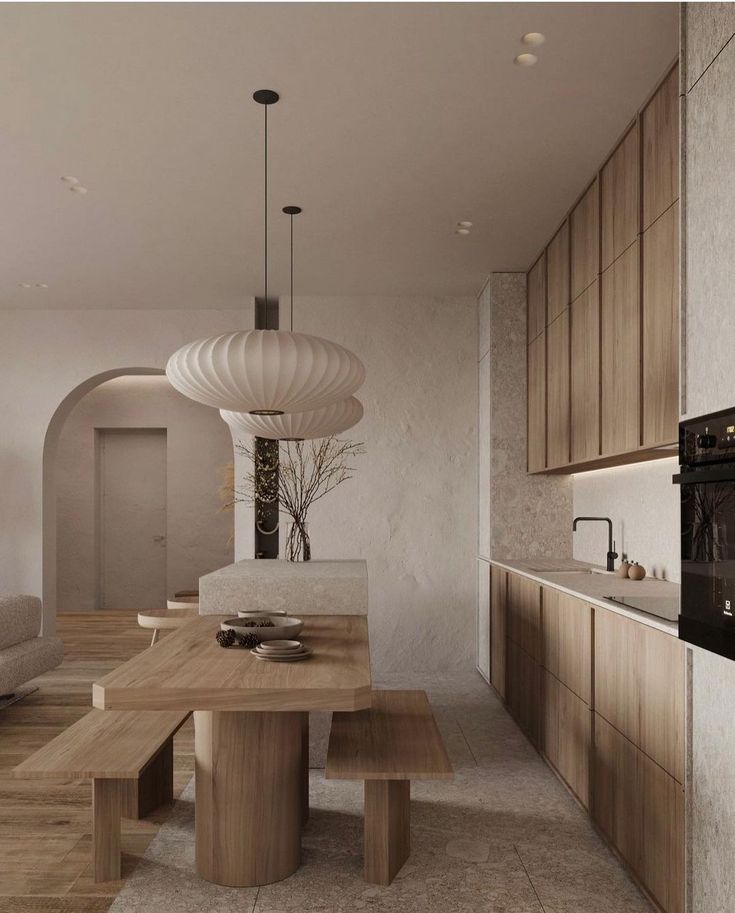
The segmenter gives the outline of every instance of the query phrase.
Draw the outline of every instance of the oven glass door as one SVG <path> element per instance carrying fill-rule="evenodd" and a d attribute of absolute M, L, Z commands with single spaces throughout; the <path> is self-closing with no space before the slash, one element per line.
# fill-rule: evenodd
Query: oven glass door
<path fill-rule="evenodd" d="M 735 632 L 735 480 L 717 480 L 704 471 L 696 474 L 702 480 L 681 482 L 682 581 L 681 610 L 683 615 L 706 624 Z M 693 474 L 687 474 L 690 480 Z"/>

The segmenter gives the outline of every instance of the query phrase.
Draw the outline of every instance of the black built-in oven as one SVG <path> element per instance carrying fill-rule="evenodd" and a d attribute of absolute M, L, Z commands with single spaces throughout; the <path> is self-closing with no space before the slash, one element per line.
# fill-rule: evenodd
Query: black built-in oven
<path fill-rule="evenodd" d="M 673 478 L 681 490 L 681 568 L 682 574 L 679 637 L 683 640 L 735 660 L 735 409 L 681 422 L 679 443 L 680 473 Z"/>

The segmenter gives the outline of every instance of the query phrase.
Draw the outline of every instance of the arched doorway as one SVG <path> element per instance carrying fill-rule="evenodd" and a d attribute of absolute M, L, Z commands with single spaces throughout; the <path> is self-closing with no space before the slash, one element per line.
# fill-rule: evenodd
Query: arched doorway
<path fill-rule="evenodd" d="M 48 611 L 89 611 L 101 608 L 159 608 L 169 589 L 184 589 L 196 584 L 200 574 L 232 561 L 232 517 L 213 517 L 218 510 L 219 463 L 232 460 L 231 438 L 215 410 L 196 404 L 172 390 L 157 368 L 124 368 L 97 374 L 75 388 L 58 406 L 45 434 L 43 461 L 43 562 L 44 600 Z M 116 561 L 118 536 L 109 537 L 110 528 L 134 542 L 129 525 L 147 511 L 146 500 L 125 511 L 101 511 L 97 502 L 101 486 L 111 476 L 101 468 L 113 464 L 111 457 L 98 463 L 97 457 L 114 444 L 116 449 L 152 436 L 162 441 L 164 466 L 161 478 L 165 514 L 161 536 L 150 537 L 149 551 L 132 555 L 124 547 Z M 164 564 L 155 602 L 146 600 L 144 586 L 140 585 L 141 559 L 156 554 Z M 121 485 L 140 485 L 141 475 L 118 459 L 112 478 L 122 471 Z M 119 578 L 105 601 L 97 584 L 106 569 L 108 581 L 116 572 Z M 219 535 L 217 548 L 211 546 L 211 527 L 214 522 Z M 209 500 L 201 510 L 201 489 L 206 486 Z M 166 535 L 165 517 L 169 517 L 170 535 Z M 218 459 L 217 471 L 211 467 L 212 459 Z"/>

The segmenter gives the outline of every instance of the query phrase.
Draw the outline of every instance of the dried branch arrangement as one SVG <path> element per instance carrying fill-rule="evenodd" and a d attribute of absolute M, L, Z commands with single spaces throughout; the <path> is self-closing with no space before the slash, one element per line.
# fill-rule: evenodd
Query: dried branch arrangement
<path fill-rule="evenodd" d="M 292 521 L 285 545 L 285 556 L 290 561 L 311 560 L 311 547 L 307 524 L 307 515 L 311 506 L 353 476 L 355 468 L 352 464 L 353 458 L 365 452 L 363 444 L 330 437 L 306 442 L 272 441 L 267 449 L 239 442 L 235 447 L 252 461 L 252 470 L 246 475 L 242 488 L 234 490 L 234 501 L 244 501 L 254 505 L 257 523 L 261 522 L 267 510 L 277 502 L 280 512 L 288 516 Z"/>

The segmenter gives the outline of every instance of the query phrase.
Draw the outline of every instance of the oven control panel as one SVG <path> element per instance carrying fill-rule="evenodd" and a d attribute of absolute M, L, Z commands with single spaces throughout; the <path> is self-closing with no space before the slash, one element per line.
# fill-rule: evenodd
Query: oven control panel
<path fill-rule="evenodd" d="M 680 427 L 680 461 L 683 466 L 690 466 L 735 460 L 735 413 L 730 411 L 705 418 L 683 422 Z"/>

